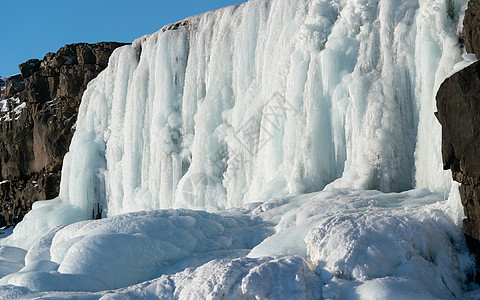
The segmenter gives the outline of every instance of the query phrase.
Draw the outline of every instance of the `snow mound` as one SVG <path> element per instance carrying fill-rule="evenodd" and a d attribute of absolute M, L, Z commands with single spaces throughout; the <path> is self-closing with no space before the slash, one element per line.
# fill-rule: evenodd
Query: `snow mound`
<path fill-rule="evenodd" d="M 308 267 L 305 261 L 298 257 L 285 257 L 281 258 L 263 258 L 259 259 L 241 258 L 230 260 L 214 260 L 196 269 L 189 269 L 171 276 L 163 276 L 146 287 L 135 287 L 120 291 L 112 295 L 105 295 L 101 299 L 114 299 L 120 295 L 127 295 L 134 298 L 141 295 L 143 290 L 148 295 L 166 299 L 318 299 L 321 294 L 321 280 Z"/>
<path fill-rule="evenodd" d="M 287 299 L 350 298 L 371 299 L 385 294 L 389 297 L 454 298 L 464 294 L 467 274 L 473 266 L 461 231 L 455 227 L 456 207 L 436 194 L 424 189 L 394 194 L 375 191 L 331 190 L 303 195 L 278 198 L 218 213 L 184 210 L 165 210 L 130 213 L 99 220 L 77 222 L 71 225 L 56 227 L 40 238 L 26 254 L 12 247 L 6 248 L 4 258 L 19 262 L 25 257 L 25 268 L 0 279 L 9 295 L 16 291 L 24 297 L 36 296 L 63 297 L 78 295 L 76 291 L 82 291 L 82 297 L 113 299 L 119 297 L 134 298 L 147 296 L 169 299 L 220 299 Z M 28 289 L 23 289 L 7 288 L 10 284 Z M 451 199 L 459 195 L 452 193 Z"/>
<path fill-rule="evenodd" d="M 26 254 L 25 268 L 18 273 L 3 278 L 1 282 L 27 287 L 35 291 L 52 290 L 71 290 L 72 285 L 77 290 L 90 291 L 121 288 L 157 277 L 160 268 L 169 265 L 195 253 L 213 252 L 223 250 L 251 249 L 269 234 L 268 228 L 246 216 L 223 216 L 200 211 L 167 210 L 163 211 L 140 212 L 121 215 L 107 219 L 79 222 L 68 226 L 54 228 L 36 242 Z M 52 286 L 47 283 L 57 281 L 56 277 L 61 278 L 60 282 Z M 16 249 L 12 247 L 5 247 L 9 250 Z"/>

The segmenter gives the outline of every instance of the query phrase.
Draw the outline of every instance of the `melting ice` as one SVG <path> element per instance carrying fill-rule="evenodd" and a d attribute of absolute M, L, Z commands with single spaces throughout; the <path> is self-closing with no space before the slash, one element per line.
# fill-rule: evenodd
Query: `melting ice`
<path fill-rule="evenodd" d="M 75 135 L 64 163 L 60 195 L 56 200 L 38 202 L 10 237 L 3 240 L 0 255 L 0 291 L 5 297 L 74 296 L 80 290 L 85 298 L 143 297 L 180 298 L 266 298 L 303 299 L 454 298 L 464 294 L 471 263 L 460 228 L 462 211 L 456 184 L 452 185 L 450 174 L 442 170 L 440 125 L 435 119 L 435 94 L 439 84 L 463 58 L 457 35 L 467 0 L 370 0 L 322 1 L 252 0 L 246 3 L 195 16 L 145 37 L 115 51 L 106 70 L 90 83 L 82 99 Z"/>

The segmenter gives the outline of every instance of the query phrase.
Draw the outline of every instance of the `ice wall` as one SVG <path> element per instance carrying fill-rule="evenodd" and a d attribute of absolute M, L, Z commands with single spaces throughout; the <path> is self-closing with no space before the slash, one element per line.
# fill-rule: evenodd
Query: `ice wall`
<path fill-rule="evenodd" d="M 192 17 L 119 49 L 111 57 L 108 68 L 90 84 L 83 98 L 75 135 L 64 164 L 60 200 L 76 208 L 76 219 L 115 215 L 133 211 L 177 207 L 220 210 L 281 195 L 305 193 L 330 188 L 377 189 L 385 192 L 406 190 L 419 186 L 442 192 L 449 187 L 450 178 L 441 168 L 440 127 L 433 116 L 435 90 L 453 65 L 461 59 L 461 49 L 457 43 L 458 17 L 463 11 L 466 0 L 359 0 L 331 1 L 252 0 L 246 3 Z M 34 221 L 38 208 L 26 218 Z"/>
<path fill-rule="evenodd" d="M 407 190 L 417 185 L 435 189 L 442 189 L 448 176 L 441 169 L 440 128 L 433 116 L 435 91 L 445 75 L 460 58 L 461 52 L 457 44 L 457 17 L 465 1 L 252 1 L 191 18 L 180 24 L 139 39 L 131 46 L 124 47 L 113 56 L 107 70 L 91 85 L 84 97 L 76 134 L 63 174 L 61 198 L 92 211 L 98 203 L 105 216 L 131 211 L 172 207 L 200 208 L 214 210 L 232 207 L 277 195 L 302 193 L 321 190 L 332 182 L 331 186 L 389 191 Z"/>

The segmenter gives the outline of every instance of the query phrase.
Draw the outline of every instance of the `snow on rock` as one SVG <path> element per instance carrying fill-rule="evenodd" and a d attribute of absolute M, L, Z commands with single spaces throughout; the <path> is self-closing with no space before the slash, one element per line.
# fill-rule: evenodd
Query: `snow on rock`
<path fill-rule="evenodd" d="M 13 120 L 13 119 L 17 120 L 20 116 L 22 111 L 26 106 L 26 102 L 21 102 L 18 97 L 18 93 L 24 88 L 24 84 L 23 79 L 20 74 L 7 77 L 0 77 L 0 122 L 8 122 Z M 7 80 L 8 78 L 10 81 L 7 85 Z"/>
<path fill-rule="evenodd" d="M 462 56 L 463 60 L 459 62 L 456 64 L 455 65 L 452 71 L 445 77 L 449 77 L 458 72 L 466 68 L 478 60 L 475 54 L 470 54 L 464 53 Z"/>
<path fill-rule="evenodd" d="M 4 77 L 0 76 L 0 100 L 4 100 L 5 96 L 6 81 L 8 77 Z"/>

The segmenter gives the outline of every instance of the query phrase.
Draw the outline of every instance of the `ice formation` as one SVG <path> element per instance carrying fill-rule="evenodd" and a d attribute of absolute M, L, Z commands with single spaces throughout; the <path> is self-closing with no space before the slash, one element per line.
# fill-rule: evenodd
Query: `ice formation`
<path fill-rule="evenodd" d="M 60 195 L 56 200 L 38 202 L 10 237 L 3 240 L 2 263 L 15 265 L 0 281 L 0 293 L 6 297 L 71 296 L 90 298 L 138 297 L 191 298 L 342 298 L 387 299 L 459 297 L 465 291 L 466 276 L 471 264 L 459 226 L 462 215 L 457 191 L 448 172 L 442 171 L 440 126 L 435 119 L 435 93 L 440 83 L 462 59 L 457 32 L 467 0 L 339 0 L 255 0 L 189 18 L 113 52 L 106 70 L 90 83 L 82 100 L 75 136 L 64 162 Z"/>
<path fill-rule="evenodd" d="M 99 220 L 91 220 L 53 228 L 38 240 L 28 251 L 13 247 L 4 247 L 5 256 L 0 253 L 2 260 L 20 263 L 25 262 L 24 268 L 0 279 L 0 292 L 9 297 L 32 297 L 53 296 L 61 298 L 80 296 L 90 299 L 108 299 L 123 296 L 133 298 L 152 297 L 190 299 L 204 298 L 213 299 L 300 299 L 339 298 L 392 299 L 454 298 L 462 295 L 467 272 L 471 262 L 462 235 L 455 223 L 457 210 L 454 197 L 444 202 L 440 196 L 425 189 L 418 189 L 406 192 L 385 194 L 377 191 L 351 191 L 343 190 L 325 191 L 298 196 L 277 198 L 214 214 L 200 211 L 180 210 L 166 210 L 129 213 Z"/>

